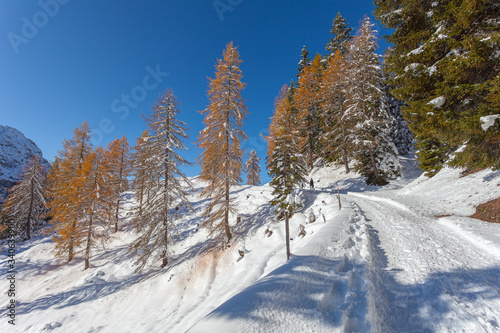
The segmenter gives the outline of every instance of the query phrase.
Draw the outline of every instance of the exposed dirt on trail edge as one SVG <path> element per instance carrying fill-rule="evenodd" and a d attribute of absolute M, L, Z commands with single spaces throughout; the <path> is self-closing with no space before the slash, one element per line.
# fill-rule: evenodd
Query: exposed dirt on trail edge
<path fill-rule="evenodd" d="M 474 218 L 489 222 L 500 223 L 500 198 L 495 199 L 480 205 L 476 207 L 476 212 L 470 217 Z"/>

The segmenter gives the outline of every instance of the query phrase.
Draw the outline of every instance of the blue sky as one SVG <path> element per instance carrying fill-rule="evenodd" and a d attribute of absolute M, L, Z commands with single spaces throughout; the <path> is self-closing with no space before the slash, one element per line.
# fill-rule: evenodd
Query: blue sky
<path fill-rule="evenodd" d="M 339 10 L 356 31 L 364 15 L 371 15 L 373 8 L 371 1 L 301 0 L 184 0 L 149 1 L 45 0 L 37 1 L 0 0 L 0 123 L 19 129 L 42 149 L 46 158 L 52 160 L 62 146 L 63 139 L 72 137 L 72 130 L 87 121 L 96 132 L 95 143 L 106 145 L 115 138 L 126 135 L 132 145 L 146 127 L 140 116 L 147 113 L 159 94 L 167 88 L 172 88 L 181 103 L 180 119 L 188 124 L 190 137 L 186 144 L 190 150 L 181 154 L 193 163 L 200 153 L 194 144 L 198 133 L 203 127 L 203 117 L 197 111 L 204 109 L 208 102 L 206 95 L 208 77 L 214 77 L 214 65 L 228 42 L 232 41 L 238 46 L 243 62 L 241 66 L 247 86 L 243 93 L 250 114 L 244 128 L 250 140 L 244 144 L 247 153 L 254 148 L 261 159 L 263 181 L 269 180 L 265 166 L 266 147 L 260 136 L 266 132 L 273 109 L 273 102 L 281 87 L 295 76 L 302 46 L 306 45 L 312 57 L 316 52 L 324 53 L 324 46 L 329 40 L 332 20 Z M 187 176 L 197 175 L 200 169 L 196 165 L 185 169 Z M 225 10 L 215 7 L 216 3 L 226 5 Z M 388 33 L 377 24 L 380 35 Z M 380 38 L 381 52 L 386 44 Z"/>

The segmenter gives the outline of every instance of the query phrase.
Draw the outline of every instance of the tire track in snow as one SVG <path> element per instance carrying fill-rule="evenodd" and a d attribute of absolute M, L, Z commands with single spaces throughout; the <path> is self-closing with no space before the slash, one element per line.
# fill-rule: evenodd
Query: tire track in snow
<path fill-rule="evenodd" d="M 402 209 L 383 198 L 376 198 L 356 195 L 351 197 L 370 221 L 370 238 L 372 255 L 374 264 L 368 275 L 374 287 L 371 302 L 373 330 L 378 332 L 393 331 L 421 332 L 448 331 L 468 331 L 495 332 L 499 330 L 500 306 L 500 270 L 497 259 L 479 248 L 463 241 L 460 235 L 447 233 L 445 228 L 436 222 L 436 219 L 416 214 L 406 207 Z"/>

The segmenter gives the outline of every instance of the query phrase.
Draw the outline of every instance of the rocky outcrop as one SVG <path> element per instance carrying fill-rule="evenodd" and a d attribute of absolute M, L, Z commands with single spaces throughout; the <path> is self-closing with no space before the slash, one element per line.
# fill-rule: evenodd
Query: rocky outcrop
<path fill-rule="evenodd" d="M 48 168 L 49 164 L 43 157 L 41 149 L 31 140 L 25 137 L 23 133 L 14 128 L 0 124 L 0 194 L 13 185 L 19 180 L 19 176 L 21 169 L 29 160 L 34 155 L 42 157 L 42 161 Z"/>

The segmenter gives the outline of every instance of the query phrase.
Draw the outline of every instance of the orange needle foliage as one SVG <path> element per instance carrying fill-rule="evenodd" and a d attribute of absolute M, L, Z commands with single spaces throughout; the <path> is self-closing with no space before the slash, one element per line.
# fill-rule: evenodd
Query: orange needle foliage
<path fill-rule="evenodd" d="M 241 93 L 245 85 L 242 81 L 242 73 L 239 67 L 241 62 L 238 50 L 232 42 L 227 45 L 223 55 L 223 60 L 219 59 L 216 65 L 216 78 L 209 78 L 209 89 L 207 93 L 210 103 L 208 107 L 200 113 L 206 116 L 204 120 L 205 129 L 201 131 L 198 137 L 198 145 L 203 151 L 198 162 L 201 166 L 200 178 L 209 182 L 202 194 L 212 199 L 211 203 L 206 208 L 204 215 L 207 219 L 204 224 L 214 231 L 225 232 L 228 243 L 232 237 L 229 226 L 229 214 L 235 212 L 230 203 L 230 187 L 241 183 L 242 156 L 241 141 L 247 137 L 242 130 L 244 118 L 248 112 L 242 98 Z"/>
<path fill-rule="evenodd" d="M 317 117 L 320 105 L 319 85 L 322 73 L 321 56 L 318 54 L 314 59 L 311 65 L 305 67 L 299 79 L 295 97 L 294 98 L 296 106 L 299 111 L 298 116 L 298 120 L 300 127 L 300 139 L 299 144 L 302 151 L 306 157 L 308 168 L 312 169 L 314 161 L 317 157 L 317 138 L 319 131 Z"/>
<path fill-rule="evenodd" d="M 56 160 L 55 166 L 51 170 L 49 174 L 49 197 L 48 206 L 53 217 L 51 223 L 53 224 L 56 234 L 53 239 L 55 243 L 55 256 L 62 257 L 68 254 L 68 261 L 72 261 L 76 249 L 81 245 L 80 241 L 81 239 L 77 225 L 80 212 L 78 209 L 78 198 L 72 186 L 72 181 L 78 174 L 86 157 L 91 153 L 92 149 L 90 142 L 90 126 L 85 122 L 79 127 L 74 130 L 72 139 L 63 141 L 63 150 L 59 152 L 59 156 Z"/>

